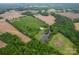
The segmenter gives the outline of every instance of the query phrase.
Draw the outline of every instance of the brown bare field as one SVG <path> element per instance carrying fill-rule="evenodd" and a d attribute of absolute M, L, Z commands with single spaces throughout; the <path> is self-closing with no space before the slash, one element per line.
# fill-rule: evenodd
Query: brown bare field
<path fill-rule="evenodd" d="M 9 33 L 17 35 L 20 39 L 21 38 L 22 41 L 26 43 L 30 41 L 30 38 L 27 36 L 18 31 L 18 30 L 8 23 L 4 21 L 0 21 L 0 31 L 3 32 L 9 32 Z"/>
<path fill-rule="evenodd" d="M 49 25 L 51 25 L 55 23 L 55 17 L 51 16 L 52 15 L 47 16 L 37 15 L 33 15 L 37 18 L 38 18 L 43 21 Z"/>
<path fill-rule="evenodd" d="M 75 29 L 79 31 L 79 23 L 74 23 L 75 27 Z"/>
<path fill-rule="evenodd" d="M 66 16 L 72 19 L 79 18 L 79 13 L 75 13 L 69 12 L 66 12 L 62 13 L 57 13 L 64 16 Z"/>
<path fill-rule="evenodd" d="M 6 46 L 7 44 L 0 40 L 0 48 L 2 48 Z"/>
<path fill-rule="evenodd" d="M 3 17 L 3 19 L 7 19 L 10 20 L 14 18 L 17 18 L 22 16 L 24 16 L 20 14 L 23 12 L 12 10 L 10 11 L 3 13 L 5 14 L 0 14 L 0 17 Z"/>

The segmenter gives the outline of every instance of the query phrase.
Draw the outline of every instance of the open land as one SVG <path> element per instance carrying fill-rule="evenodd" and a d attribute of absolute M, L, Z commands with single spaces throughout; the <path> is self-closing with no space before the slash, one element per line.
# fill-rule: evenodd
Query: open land
<path fill-rule="evenodd" d="M 52 15 L 47 16 L 37 15 L 35 15 L 35 17 L 43 21 L 49 25 L 51 25 L 55 23 L 55 17 L 51 16 Z"/>
<path fill-rule="evenodd" d="M 58 33 L 59 34 L 54 35 L 49 42 L 49 46 L 52 46 L 53 47 L 63 54 L 72 54 L 76 53 L 76 49 L 74 48 L 74 44 L 68 39 L 64 36 L 62 34 Z"/>

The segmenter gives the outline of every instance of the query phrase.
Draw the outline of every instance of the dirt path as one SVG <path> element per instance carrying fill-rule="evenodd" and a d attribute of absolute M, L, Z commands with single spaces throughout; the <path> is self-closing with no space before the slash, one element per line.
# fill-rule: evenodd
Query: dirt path
<path fill-rule="evenodd" d="M 30 41 L 30 38 L 27 36 L 26 36 L 20 32 L 18 30 L 8 23 L 4 21 L 0 21 L 0 31 L 3 32 L 9 32 L 9 33 L 17 35 L 20 39 L 21 38 L 22 41 L 26 43 Z"/>
<path fill-rule="evenodd" d="M 38 18 L 43 21 L 49 25 L 51 25 L 55 23 L 55 17 L 51 16 L 52 15 L 47 16 L 37 15 L 33 15 L 37 18 Z"/>

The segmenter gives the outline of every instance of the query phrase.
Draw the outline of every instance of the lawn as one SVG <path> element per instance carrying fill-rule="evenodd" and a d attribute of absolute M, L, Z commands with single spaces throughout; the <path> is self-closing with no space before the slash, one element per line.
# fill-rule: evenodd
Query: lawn
<path fill-rule="evenodd" d="M 48 44 L 50 46 L 54 48 L 60 52 L 61 53 L 67 55 L 72 54 L 76 54 L 76 49 L 74 44 L 67 38 L 63 35 L 59 33 L 54 35 L 53 35 L 51 39 Z"/>
<path fill-rule="evenodd" d="M 35 18 L 31 16 L 24 16 L 16 19 L 14 19 L 10 21 L 15 27 L 25 34 L 28 34 L 29 36 L 33 36 L 39 32 L 40 31 L 40 27 L 45 28 L 48 26 L 48 25 L 41 21 L 36 18 Z"/>

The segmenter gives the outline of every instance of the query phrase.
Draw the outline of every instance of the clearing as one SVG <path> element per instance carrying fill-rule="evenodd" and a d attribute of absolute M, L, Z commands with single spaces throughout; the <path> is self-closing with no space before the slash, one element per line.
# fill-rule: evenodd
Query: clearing
<path fill-rule="evenodd" d="M 75 46 L 70 40 L 60 33 L 54 35 L 53 36 L 49 42 L 49 46 L 53 47 L 54 48 L 60 52 L 61 53 L 66 55 L 75 54 L 77 53 L 76 50 Z"/>

